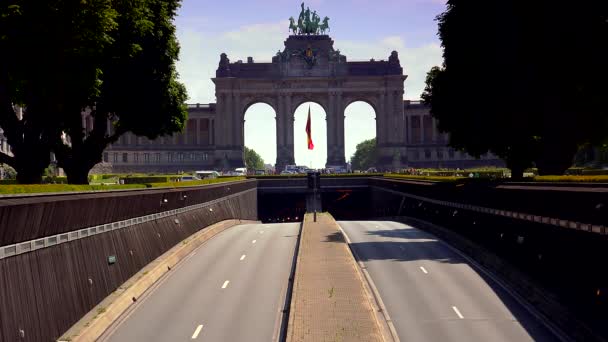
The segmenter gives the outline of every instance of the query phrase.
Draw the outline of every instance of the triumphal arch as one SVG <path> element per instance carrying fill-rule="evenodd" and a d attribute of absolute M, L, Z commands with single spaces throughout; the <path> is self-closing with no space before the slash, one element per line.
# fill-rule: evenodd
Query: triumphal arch
<path fill-rule="evenodd" d="M 216 165 L 226 168 L 243 165 L 244 130 L 244 115 L 250 105 L 261 102 L 270 105 L 276 112 L 277 170 L 294 163 L 294 114 L 297 107 L 304 102 L 315 102 L 322 106 L 326 113 L 327 127 L 327 165 L 345 165 L 344 142 L 344 112 L 346 107 L 354 101 L 365 101 L 374 108 L 376 116 L 376 134 L 379 152 L 379 165 L 389 168 L 407 164 L 406 141 L 406 125 L 403 96 L 405 76 L 396 51 L 392 52 L 386 60 L 350 61 L 335 48 L 333 40 L 323 32 L 329 28 L 329 17 L 322 20 L 315 13 L 303 8 L 297 23 L 290 17 L 292 34 L 285 41 L 283 50 L 278 51 L 270 63 L 257 63 L 250 58 L 246 61 L 231 62 L 226 54 L 221 55 L 215 79 L 216 95 L 215 123 Z"/>

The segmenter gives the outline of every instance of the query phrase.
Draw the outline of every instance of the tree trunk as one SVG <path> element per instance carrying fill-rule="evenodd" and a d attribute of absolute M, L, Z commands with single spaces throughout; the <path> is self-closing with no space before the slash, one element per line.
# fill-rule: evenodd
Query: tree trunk
<path fill-rule="evenodd" d="M 42 170 L 36 170 L 29 168 L 16 168 L 17 174 L 16 179 L 19 184 L 38 184 L 42 183 L 42 176 L 44 171 L 44 167 Z"/>
<path fill-rule="evenodd" d="M 21 149 L 20 152 L 15 154 L 15 163 L 14 167 L 17 173 L 16 180 L 21 184 L 38 184 L 42 183 L 42 178 L 45 169 L 50 163 L 50 151 L 43 148 L 38 150 L 34 149 Z"/>
<path fill-rule="evenodd" d="M 81 184 L 88 185 L 88 183 L 89 185 L 88 174 L 91 168 L 83 167 L 74 167 L 70 168 L 67 168 L 63 170 L 65 171 L 67 176 L 67 180 L 69 184 Z"/>
<path fill-rule="evenodd" d="M 524 171 L 526 168 L 526 163 L 519 160 L 507 159 L 506 162 L 507 166 L 511 171 L 511 179 L 519 181 L 524 179 L 523 178 Z"/>
<path fill-rule="evenodd" d="M 543 144 L 541 152 L 536 161 L 536 165 L 540 175 L 563 175 L 565 171 L 573 165 L 574 159 L 577 149 L 576 143 L 568 143 L 563 141 L 553 143 L 547 142 Z"/>

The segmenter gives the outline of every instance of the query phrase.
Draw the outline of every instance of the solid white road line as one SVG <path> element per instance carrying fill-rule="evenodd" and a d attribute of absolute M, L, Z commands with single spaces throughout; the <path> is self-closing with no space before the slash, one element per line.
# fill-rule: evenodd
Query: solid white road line
<path fill-rule="evenodd" d="M 227 280 L 223 283 L 222 288 L 223 289 L 225 289 L 228 285 L 230 281 L 228 280 Z"/>
<path fill-rule="evenodd" d="M 192 339 L 196 339 L 198 336 L 203 327 L 202 323 L 201 325 L 198 325 L 198 326 L 194 332 L 192 336 Z"/>
<path fill-rule="evenodd" d="M 423 272 L 426 274 L 428 274 L 427 270 L 422 266 L 420 266 L 420 268 L 422 271 Z"/>
<path fill-rule="evenodd" d="M 240 258 L 241 261 L 245 259 L 246 255 L 242 255 Z"/>
<path fill-rule="evenodd" d="M 460 312 L 456 306 L 452 306 L 452 310 L 453 309 L 460 319 L 464 319 L 463 315 Z"/>
<path fill-rule="evenodd" d="M 257 240 L 252 240 L 252 243 L 255 244 Z"/>

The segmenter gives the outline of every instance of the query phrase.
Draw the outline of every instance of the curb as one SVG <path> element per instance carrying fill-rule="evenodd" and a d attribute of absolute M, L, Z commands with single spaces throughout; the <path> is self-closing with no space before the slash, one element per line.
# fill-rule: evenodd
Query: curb
<path fill-rule="evenodd" d="M 355 251 L 351 246 L 351 241 L 346 233 L 338 223 L 334 221 L 345 239 L 352 256 L 355 263 L 355 267 L 360 278 L 367 296 L 369 302 L 374 312 L 374 316 L 382 336 L 383 341 L 388 342 L 400 342 L 400 341 L 393 323 L 376 287 L 364 264 L 360 259 Z"/>
<path fill-rule="evenodd" d="M 296 298 L 293 294 L 297 292 L 299 281 L 297 275 L 298 265 L 300 265 L 301 254 L 299 253 L 301 249 L 304 238 L 304 234 L 305 232 L 304 228 L 306 217 L 304 214 L 300 229 L 299 239 L 298 243 L 296 247 L 297 251 L 297 255 L 293 269 L 291 295 L 291 300 L 289 304 L 288 313 L 288 322 L 284 336 L 284 341 L 289 342 L 293 341 L 293 329 L 295 317 L 294 313 L 296 308 Z"/>
<path fill-rule="evenodd" d="M 189 257 L 191 253 L 207 241 L 225 230 L 236 225 L 255 221 L 233 219 L 219 222 L 202 229 L 176 245 L 143 268 L 97 305 L 60 337 L 56 342 L 96 341 L 136 303 L 138 299 L 161 280 L 168 275 L 175 266 Z"/>

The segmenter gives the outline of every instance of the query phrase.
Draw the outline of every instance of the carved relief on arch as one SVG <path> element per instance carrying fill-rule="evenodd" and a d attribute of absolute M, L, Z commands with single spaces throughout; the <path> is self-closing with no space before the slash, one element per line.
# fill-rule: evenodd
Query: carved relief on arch
<path fill-rule="evenodd" d="M 290 115 L 293 116 L 295 115 L 295 110 L 302 104 L 307 102 L 311 102 L 319 104 L 325 111 L 326 115 L 330 113 L 329 108 L 328 94 L 324 93 L 319 94 L 296 94 L 291 97 L 291 102 Z"/>
<path fill-rule="evenodd" d="M 244 119 L 245 114 L 248 108 L 252 105 L 258 103 L 264 103 L 272 107 L 275 112 L 275 116 L 278 112 L 278 106 L 276 102 L 276 99 L 270 96 L 250 95 L 242 96 L 240 102 L 241 108 L 239 108 L 241 116 Z"/>

